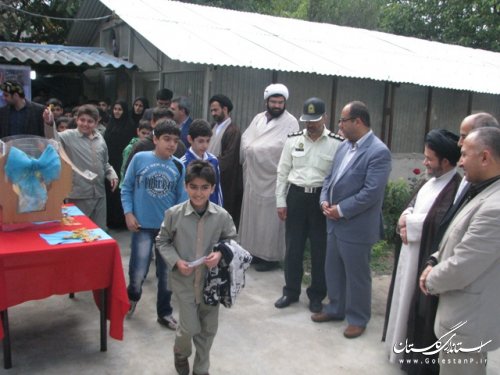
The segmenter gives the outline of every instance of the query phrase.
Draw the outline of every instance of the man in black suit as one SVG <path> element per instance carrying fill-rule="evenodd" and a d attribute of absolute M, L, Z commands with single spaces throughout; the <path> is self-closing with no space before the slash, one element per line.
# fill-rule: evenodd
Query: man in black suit
<path fill-rule="evenodd" d="M 47 130 L 44 125 L 44 108 L 42 105 L 28 101 L 25 97 L 23 86 L 19 82 L 13 81 L 5 81 L 0 87 L 3 92 L 3 97 L 7 104 L 5 107 L 0 108 L 0 138 L 16 135 L 25 134 L 43 136 L 49 135 L 51 130 L 48 109 L 45 115 L 47 122 Z"/>

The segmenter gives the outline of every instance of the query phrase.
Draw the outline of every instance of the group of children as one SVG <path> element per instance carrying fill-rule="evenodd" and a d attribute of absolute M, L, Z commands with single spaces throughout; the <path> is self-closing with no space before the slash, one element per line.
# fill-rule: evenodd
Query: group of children
<path fill-rule="evenodd" d="M 218 307 L 205 304 L 202 297 L 203 284 L 208 269 L 217 266 L 222 254 L 213 248 L 216 243 L 236 238 L 236 230 L 232 218 L 222 207 L 222 198 L 218 160 L 206 151 L 212 134 L 210 126 L 205 120 L 194 120 L 190 127 L 188 139 L 191 145 L 181 161 L 173 155 L 180 140 L 180 129 L 168 121 L 158 122 L 153 130 L 144 123 L 137 130 L 137 136 L 124 151 L 124 163 L 137 140 L 148 136 L 148 131 L 152 132 L 154 150 L 135 153 L 126 168 L 122 166 L 121 196 L 127 227 L 132 233 L 128 293 L 131 306 L 129 316 L 133 314 L 142 293 L 142 286 L 148 272 L 154 248 L 158 281 L 157 308 L 158 322 L 165 327 L 177 330 L 174 348 L 175 368 L 179 374 L 189 374 L 188 358 L 191 354 L 191 342 L 195 343 L 196 351 L 192 374 L 208 374 L 210 348 L 217 330 Z M 96 130 L 99 114 L 93 105 L 83 105 L 78 110 L 76 120 L 77 128 L 60 133 L 61 143 L 75 165 L 82 170 L 89 170 L 98 175 L 92 181 L 74 173 L 71 199 L 86 214 L 100 226 L 105 227 L 105 205 L 104 178 L 108 179 L 114 189 L 118 184 L 118 177 L 109 164 L 106 145 L 102 136 Z M 179 323 L 173 318 L 170 300 L 173 291 L 179 306 Z M 170 280 L 167 285 L 167 272 Z"/>

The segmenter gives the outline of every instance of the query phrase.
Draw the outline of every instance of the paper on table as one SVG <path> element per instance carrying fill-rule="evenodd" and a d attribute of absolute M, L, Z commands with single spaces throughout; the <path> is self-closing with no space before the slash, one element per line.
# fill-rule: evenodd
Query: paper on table
<path fill-rule="evenodd" d="M 195 267 L 200 265 L 203 264 L 204 260 L 205 260 L 206 256 L 204 256 L 200 258 L 191 262 L 188 262 L 188 266 L 191 267 Z"/>
<path fill-rule="evenodd" d="M 69 238 L 74 233 L 71 231 L 61 231 L 56 233 L 46 234 L 40 233 L 39 235 L 50 245 L 66 244 L 73 243 L 81 243 L 85 241 L 80 238 Z M 94 240 L 100 241 L 98 240 L 103 240 L 112 239 L 109 235 L 100 228 L 95 228 L 97 229 L 92 229 L 88 230 L 90 236 L 99 237 Z"/>
<path fill-rule="evenodd" d="M 70 216 L 84 216 L 84 213 L 76 206 L 64 206 L 66 207 L 62 207 L 62 211 L 63 215 Z"/>

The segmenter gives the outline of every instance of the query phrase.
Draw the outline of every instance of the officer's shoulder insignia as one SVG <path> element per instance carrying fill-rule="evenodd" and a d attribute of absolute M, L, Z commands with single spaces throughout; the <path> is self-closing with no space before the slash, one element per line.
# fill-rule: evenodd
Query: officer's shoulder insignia
<path fill-rule="evenodd" d="M 327 135 L 331 138 L 333 138 L 337 140 L 342 142 L 343 140 L 344 142 L 345 138 L 333 132 L 331 132 Z"/>
<path fill-rule="evenodd" d="M 301 131 L 298 131 L 288 134 L 288 137 L 293 137 L 303 135 L 304 131 L 303 130 L 299 130 Z"/>

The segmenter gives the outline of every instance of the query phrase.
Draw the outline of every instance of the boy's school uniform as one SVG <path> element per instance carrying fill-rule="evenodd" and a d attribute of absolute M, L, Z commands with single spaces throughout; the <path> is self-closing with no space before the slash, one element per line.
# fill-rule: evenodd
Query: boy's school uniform
<path fill-rule="evenodd" d="M 129 144 L 125 147 L 122 153 L 122 165 L 120 171 L 120 184 L 119 186 L 121 190 L 121 188 L 123 184 L 126 172 L 127 162 L 131 152 L 135 144 L 139 141 L 139 137 L 135 137 L 130 140 Z"/>
<path fill-rule="evenodd" d="M 199 304 L 202 300 L 205 276 L 208 268 L 203 264 L 197 267 L 194 272 L 187 276 L 182 275 L 176 268 L 176 264 L 179 259 L 189 262 L 194 261 L 211 253 L 214 246 L 221 241 L 236 239 L 237 233 L 232 219 L 228 212 L 210 201 L 204 214 L 200 217 L 188 200 L 169 209 L 165 213 L 165 218 L 161 226 L 157 240 L 157 244 L 160 254 L 165 260 L 169 268 L 169 284 L 172 290 L 182 302 Z"/>
<path fill-rule="evenodd" d="M 160 257 L 164 258 L 170 270 L 168 283 L 172 291 L 176 295 L 179 307 L 179 324 L 174 345 L 174 354 L 187 358 L 192 354 L 192 341 L 197 349 L 193 365 L 193 373 L 208 373 L 210 362 L 210 350 L 218 328 L 218 316 L 219 306 L 208 306 L 203 299 L 203 288 L 207 268 L 205 264 L 198 265 L 191 274 L 187 276 L 181 275 L 176 266 L 177 261 L 181 259 L 188 262 L 192 262 L 210 254 L 217 243 L 236 238 L 237 232 L 230 214 L 220 206 L 209 201 L 205 212 L 200 216 L 194 209 L 189 200 L 173 207 L 167 211 L 157 239 L 157 244 Z"/>
<path fill-rule="evenodd" d="M 184 156 L 180 158 L 186 168 L 191 161 L 198 160 L 202 160 L 206 161 L 210 163 L 214 169 L 216 176 L 216 182 L 214 192 L 210 196 L 210 201 L 220 206 L 223 206 L 223 198 L 220 180 L 220 173 L 219 162 L 216 156 L 208 152 L 204 152 L 203 158 L 201 158 L 192 150 L 191 146 L 186 152 Z"/>

